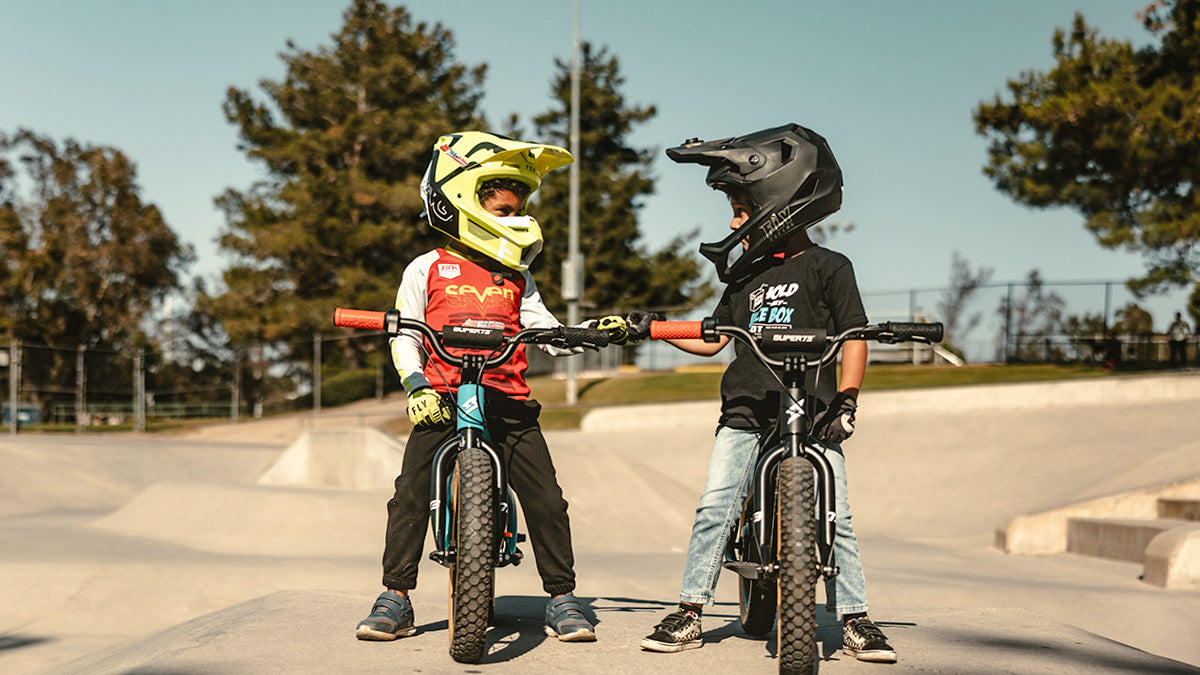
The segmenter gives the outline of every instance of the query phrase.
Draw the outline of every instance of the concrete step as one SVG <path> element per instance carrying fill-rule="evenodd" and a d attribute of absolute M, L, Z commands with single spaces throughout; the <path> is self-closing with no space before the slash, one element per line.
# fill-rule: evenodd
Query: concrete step
<path fill-rule="evenodd" d="M 1192 498 L 1159 498 L 1157 506 L 1158 518 L 1192 521 L 1200 521 L 1200 499 Z"/>
<path fill-rule="evenodd" d="M 1163 519 L 1147 520 L 1092 518 L 1071 518 L 1067 525 L 1067 552 L 1113 560 L 1142 563 L 1147 546 L 1154 537 L 1168 530 L 1181 525 L 1188 525 L 1187 521 Z"/>

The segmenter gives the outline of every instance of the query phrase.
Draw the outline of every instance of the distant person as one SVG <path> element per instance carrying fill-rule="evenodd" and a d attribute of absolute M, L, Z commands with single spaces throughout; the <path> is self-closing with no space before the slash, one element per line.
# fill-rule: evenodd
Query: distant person
<path fill-rule="evenodd" d="M 1105 353 L 1104 369 L 1110 372 L 1120 367 L 1122 356 L 1122 344 L 1116 332 L 1110 330 L 1106 335 L 1104 342 L 1104 355 Z"/>
<path fill-rule="evenodd" d="M 705 144 L 697 141 L 667 151 L 673 161 L 699 163 L 708 167 L 706 184 L 725 193 L 732 211 L 731 232 L 721 242 L 701 246 L 727 284 L 714 312 L 718 323 L 738 325 L 757 335 L 766 327 L 825 328 L 831 335 L 868 323 L 851 263 L 844 255 L 814 244 L 806 229 L 840 208 L 842 196 L 842 173 L 825 139 L 800 125 L 787 125 Z M 641 642 L 642 649 L 669 653 L 703 646 L 701 619 L 704 606 L 712 602 L 728 539 L 736 523 L 758 455 L 759 434 L 772 426 L 780 411 L 781 384 L 739 343 L 721 382 L 722 410 L 709 460 L 706 482 L 692 527 L 678 605 Z M 842 623 L 844 652 L 862 661 L 896 662 L 896 652 L 867 614 L 866 584 L 850 514 L 842 443 L 853 433 L 856 403 L 867 361 L 867 346 L 861 339 L 845 342 L 839 378 L 831 369 L 822 370 L 818 380 L 810 370 L 807 387 L 817 400 L 813 434 L 833 468 L 837 503 L 833 563 L 841 572 L 826 584 L 828 608 Z M 724 336 L 715 344 L 696 339 L 667 340 L 676 347 L 691 354 L 712 356 L 725 347 L 730 338 Z M 627 319 L 631 340 L 643 337 L 643 317 L 631 313 Z"/>
<path fill-rule="evenodd" d="M 1174 321 L 1167 330 L 1169 353 L 1169 367 L 1183 367 L 1187 361 L 1186 355 L 1187 341 L 1192 332 L 1188 323 L 1183 320 L 1180 312 L 1176 312 Z"/>
<path fill-rule="evenodd" d="M 538 222 L 525 214 L 526 203 L 546 173 L 573 161 L 567 150 L 554 146 L 521 142 L 485 132 L 471 131 L 439 137 L 420 189 L 430 227 L 449 236 L 446 245 L 416 257 L 404 271 L 395 304 L 402 317 L 420 320 L 440 331 L 445 325 L 467 325 L 502 329 L 509 335 L 523 328 L 560 326 L 543 302 L 527 268 L 544 244 Z M 417 632 L 408 590 L 415 588 L 430 512 L 432 465 L 435 451 L 456 433 L 453 392 L 458 389 L 460 372 L 433 354 L 422 366 L 423 340 L 413 330 L 391 339 L 391 355 L 408 397 L 407 414 L 415 426 L 407 442 L 393 498 L 387 504 L 388 517 L 383 558 L 383 592 L 375 601 L 369 615 L 355 626 L 360 640 L 393 640 Z M 527 363 L 523 347 L 503 366 L 486 371 L 484 378 L 487 423 L 494 442 L 508 465 L 510 483 L 522 507 L 543 588 L 550 596 L 545 613 L 545 634 L 561 641 L 594 641 L 597 635 L 573 592 L 576 584 L 568 511 L 538 419 L 541 406 L 529 397 L 530 389 L 524 377 Z M 609 329 L 614 343 L 625 342 L 625 320 L 606 316 L 598 326 Z M 542 345 L 549 354 L 562 357 L 574 351 Z"/>

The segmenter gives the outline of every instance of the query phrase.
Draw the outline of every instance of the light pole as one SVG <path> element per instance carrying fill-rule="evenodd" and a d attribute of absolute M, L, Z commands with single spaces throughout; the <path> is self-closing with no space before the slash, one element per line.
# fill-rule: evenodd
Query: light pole
<path fill-rule="evenodd" d="M 569 167 L 569 223 L 568 254 L 563 266 L 563 295 L 568 304 L 567 324 L 573 326 L 579 323 L 579 302 L 582 295 L 583 261 L 579 253 L 579 180 L 580 162 L 579 117 L 580 65 L 579 61 L 580 41 L 580 0 L 574 0 L 572 40 L 570 122 L 570 151 L 575 160 Z M 577 401 L 577 373 L 578 359 L 576 355 L 567 357 L 566 405 L 574 405 Z"/>

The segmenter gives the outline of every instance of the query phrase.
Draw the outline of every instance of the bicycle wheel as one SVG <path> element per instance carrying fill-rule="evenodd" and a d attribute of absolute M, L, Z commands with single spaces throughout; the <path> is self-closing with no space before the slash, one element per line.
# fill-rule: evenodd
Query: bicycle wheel
<path fill-rule="evenodd" d="M 494 596 L 494 565 L 496 557 L 494 518 L 495 504 L 493 496 L 493 467 L 489 456 L 480 448 L 470 448 L 457 455 L 453 487 L 452 544 L 455 551 L 454 560 L 450 567 L 449 651 L 455 662 L 477 663 L 485 652 L 485 636 Z"/>
<path fill-rule="evenodd" d="M 775 581 L 771 579 L 754 580 L 739 576 L 739 595 L 740 619 L 744 633 L 761 638 L 769 633 L 775 622 L 777 603 L 777 587 Z M 738 532 L 742 533 L 741 544 L 736 552 L 739 562 L 761 563 L 759 551 L 759 543 L 750 525 L 752 521 L 752 505 L 747 499 L 738 527 Z"/>
<path fill-rule="evenodd" d="M 778 652 L 780 673 L 811 673 L 815 664 L 816 650 L 816 588 L 819 577 L 816 550 L 815 494 L 813 468 L 807 460 L 799 457 L 788 457 L 781 462 L 778 472 L 777 525 L 779 529 L 778 546 L 779 571 L 778 584 L 779 603 Z"/>

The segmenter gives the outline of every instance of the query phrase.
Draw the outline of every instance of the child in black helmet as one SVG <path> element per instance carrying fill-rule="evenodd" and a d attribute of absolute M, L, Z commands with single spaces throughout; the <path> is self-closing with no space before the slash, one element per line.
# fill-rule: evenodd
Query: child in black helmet
<path fill-rule="evenodd" d="M 707 185 L 727 193 L 733 213 L 730 235 L 719 242 L 701 245 L 701 253 L 714 262 L 721 279 L 728 284 L 714 313 L 718 323 L 740 325 L 756 335 L 767 327 L 824 328 L 831 334 L 868 323 L 851 264 L 845 256 L 812 243 L 806 229 L 841 207 L 842 174 L 824 138 L 801 126 L 787 125 L 739 137 L 704 143 L 694 139 L 666 152 L 673 161 L 708 165 Z M 711 603 L 729 534 L 736 523 L 756 459 L 759 433 L 771 426 L 780 409 L 781 387 L 764 366 L 737 344 L 737 354 L 722 379 L 722 408 L 703 492 L 692 529 L 678 609 L 667 616 L 640 645 L 649 651 L 674 652 L 702 646 L 701 615 L 704 604 Z M 851 340 L 843 346 L 841 375 L 835 383 L 833 372 L 809 373 L 808 387 L 824 405 L 814 422 L 814 433 L 834 468 L 838 504 L 833 563 L 841 572 L 826 584 L 829 609 L 843 619 L 845 651 L 863 661 L 895 662 L 897 656 L 884 635 L 867 616 L 866 588 L 847 500 L 844 458 L 840 444 L 852 434 L 857 398 L 866 364 L 866 344 Z M 692 354 L 713 355 L 726 345 L 728 337 L 714 343 L 695 340 L 668 340 L 677 347 Z M 631 340 L 644 337 L 649 324 L 645 313 L 632 313 L 629 318 Z"/>

